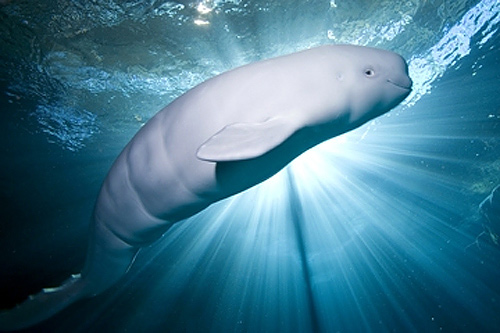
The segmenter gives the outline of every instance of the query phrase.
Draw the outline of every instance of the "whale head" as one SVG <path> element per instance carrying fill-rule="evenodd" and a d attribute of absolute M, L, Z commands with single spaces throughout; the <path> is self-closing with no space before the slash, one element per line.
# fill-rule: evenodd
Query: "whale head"
<path fill-rule="evenodd" d="M 395 107 L 411 93 L 412 82 L 408 74 L 408 67 L 406 61 L 399 55 L 390 51 L 366 47 L 347 45 L 334 46 L 337 61 L 339 52 L 342 52 L 342 60 L 336 66 L 336 79 L 340 85 L 344 87 L 347 95 L 347 107 L 349 115 L 349 122 L 355 126 L 359 125 L 384 113 Z"/>

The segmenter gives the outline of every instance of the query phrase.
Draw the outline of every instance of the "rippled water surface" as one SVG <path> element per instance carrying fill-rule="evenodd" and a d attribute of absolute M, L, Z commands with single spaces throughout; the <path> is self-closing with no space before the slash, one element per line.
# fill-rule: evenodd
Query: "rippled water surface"
<path fill-rule="evenodd" d="M 165 105 L 200 82 L 239 65 L 324 44 L 353 43 L 397 51 L 407 59 L 414 86 L 412 94 L 396 109 L 356 130 L 321 144 L 295 160 L 287 169 L 257 187 L 215 205 L 171 229 L 159 242 L 142 252 L 128 276 L 115 288 L 92 299 L 81 301 L 37 328 L 48 331 L 171 332 L 334 332 L 435 331 L 458 332 L 500 331 L 500 253 L 498 216 L 490 216 L 488 225 L 477 207 L 500 181 L 500 4 L 497 0 L 373 1 L 362 0 L 260 1 L 230 0 L 198 1 L 39 0 L 0 0 L 0 159 L 0 307 L 9 308 L 43 287 L 57 285 L 83 266 L 89 221 L 97 192 L 114 158 L 143 124 Z"/>

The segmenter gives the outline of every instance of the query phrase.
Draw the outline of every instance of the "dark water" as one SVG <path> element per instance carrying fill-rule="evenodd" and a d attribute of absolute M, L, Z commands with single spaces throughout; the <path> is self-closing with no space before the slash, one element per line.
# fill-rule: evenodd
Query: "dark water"
<path fill-rule="evenodd" d="M 353 132 L 320 145 L 292 163 L 289 168 L 259 186 L 216 205 L 171 229 L 158 243 L 142 252 L 128 276 L 118 286 L 92 299 L 81 301 L 33 330 L 45 331 L 248 332 L 378 332 L 391 331 L 500 332 L 500 249 L 484 231 L 478 205 L 500 181 L 500 4 L 496 1 L 241 1 L 174 2 L 162 1 L 5 1 L 0 1 L 1 66 L 0 125 L 0 307 L 9 308 L 44 287 L 57 285 L 82 268 L 87 240 L 87 230 L 96 194 L 113 160 L 141 125 L 163 106 L 194 85 L 218 73 L 252 61 L 327 43 L 354 43 L 396 50 L 409 60 L 415 90 L 399 108 Z"/>

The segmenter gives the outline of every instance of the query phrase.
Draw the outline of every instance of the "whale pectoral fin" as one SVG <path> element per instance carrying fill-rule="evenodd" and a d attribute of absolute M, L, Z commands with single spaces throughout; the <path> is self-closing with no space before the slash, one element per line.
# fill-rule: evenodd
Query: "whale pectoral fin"
<path fill-rule="evenodd" d="M 198 159 L 214 162 L 225 162 L 252 159 L 263 155 L 280 145 L 297 131 L 297 126 L 285 118 L 276 117 L 260 123 L 237 123 L 226 126 L 220 131 L 211 137 L 203 144 L 199 148 L 197 152 Z"/>

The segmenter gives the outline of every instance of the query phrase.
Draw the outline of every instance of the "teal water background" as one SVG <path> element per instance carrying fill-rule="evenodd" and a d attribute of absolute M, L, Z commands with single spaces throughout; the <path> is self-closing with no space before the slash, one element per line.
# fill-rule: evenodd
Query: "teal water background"
<path fill-rule="evenodd" d="M 400 53 L 408 60 L 415 91 L 398 108 L 356 130 L 331 140 L 303 154 L 284 171 L 258 186 L 217 204 L 171 229 L 161 240 L 141 253 L 129 275 L 118 285 L 102 295 L 78 303 L 35 329 L 48 331 L 169 332 L 441 332 L 500 332 L 500 248 L 484 230 L 478 205 L 500 181 L 500 2 L 492 0 L 472 1 L 342 1 L 125 1 L 1 0 L 0 11 L 0 307 L 9 308 L 44 287 L 57 285 L 83 267 L 90 216 L 98 190 L 113 160 L 140 127 L 161 108 L 198 83 L 237 66 L 323 44 L 350 43 L 385 48 Z"/>

